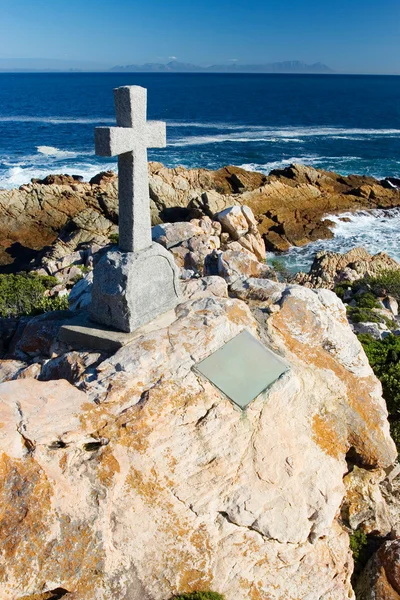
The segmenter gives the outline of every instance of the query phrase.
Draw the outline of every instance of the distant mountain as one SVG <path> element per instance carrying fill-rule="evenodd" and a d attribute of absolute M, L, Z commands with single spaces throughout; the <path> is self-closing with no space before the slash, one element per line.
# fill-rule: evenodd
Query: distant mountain
<path fill-rule="evenodd" d="M 72 71 L 76 72 L 83 71 L 109 71 L 109 65 L 88 61 L 67 60 L 43 58 L 0 58 L 0 72 L 67 72 Z"/>
<path fill-rule="evenodd" d="M 335 73 L 332 69 L 326 65 L 321 63 L 307 64 L 301 61 L 290 61 L 262 64 L 243 65 L 235 62 L 229 64 L 205 66 L 206 67 L 176 61 L 172 61 L 166 64 L 162 63 L 147 63 L 143 65 L 129 65 L 112 67 L 110 70 L 114 72 L 190 72 L 239 73 L 317 73 L 321 74 L 326 73 Z"/>
<path fill-rule="evenodd" d="M 21 58 L 17 59 L 13 58 L 9 59 L 0 58 L 0 72 L 106 72 L 110 71 L 117 72 L 190 73 L 202 72 L 207 73 L 333 73 L 334 71 L 322 63 L 309 64 L 299 61 L 291 61 L 262 64 L 243 65 L 236 62 L 204 66 L 181 62 L 175 60 L 168 63 L 148 63 L 141 65 L 135 65 L 115 66 L 110 69 L 110 65 L 86 61 L 34 58 L 35 59 Z"/>

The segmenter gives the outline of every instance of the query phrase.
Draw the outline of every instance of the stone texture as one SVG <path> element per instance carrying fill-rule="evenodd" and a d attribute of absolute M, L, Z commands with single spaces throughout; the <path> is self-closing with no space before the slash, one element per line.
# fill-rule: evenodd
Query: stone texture
<path fill-rule="evenodd" d="M 119 184 L 118 197 L 120 221 L 119 234 L 119 247 L 124 252 L 133 252 L 137 253 L 148 248 L 151 244 L 151 221 L 148 176 L 147 147 L 164 147 L 166 143 L 166 123 L 156 121 L 146 122 L 147 104 L 147 90 L 139 86 L 126 86 L 115 89 L 114 93 L 117 127 L 98 127 L 95 131 L 95 139 L 96 153 L 102 156 L 118 156 L 118 162 Z"/>
<path fill-rule="evenodd" d="M 0 360 L 0 383 L 11 380 L 23 369 L 26 367 L 26 363 L 16 360 L 8 359 Z"/>
<path fill-rule="evenodd" d="M 175 307 L 180 302 L 180 293 L 177 270 L 171 254 L 158 244 L 154 243 L 151 247 L 138 253 L 129 252 L 125 253 L 115 250 L 109 251 L 98 263 L 95 268 L 90 309 L 91 318 L 96 322 L 115 328 L 124 332 L 132 332 L 137 328 Z"/>
<path fill-rule="evenodd" d="M 342 508 L 342 515 L 346 522 L 352 530 L 362 529 L 365 533 L 370 534 L 379 535 L 383 537 L 387 535 L 391 532 L 391 523 L 389 514 L 379 484 L 387 477 L 384 469 L 367 470 L 354 466 L 353 470 L 344 478 L 344 482 L 346 489 L 346 496 Z"/>
<path fill-rule="evenodd" d="M 329 220 L 325 220 L 327 215 L 366 209 L 395 207 L 400 205 L 400 191 L 370 177 L 337 175 L 296 164 L 267 176 L 231 166 L 215 171 L 182 168 L 168 169 L 157 163 L 151 163 L 149 177 L 152 224 L 171 221 L 183 221 L 204 216 L 212 217 L 219 212 L 234 205 L 251 207 L 268 250 L 278 251 L 321 238 L 332 237 Z M 35 182 L 10 191 L 0 189 L 0 264 L 3 271 L 29 268 L 30 259 L 40 258 L 44 247 L 53 245 L 46 253 L 70 254 L 83 245 L 93 243 L 104 245 L 111 234 L 117 232 L 118 214 L 118 181 L 116 176 L 108 173 L 97 176 L 87 184 L 68 177 L 52 178 L 53 183 Z M 358 191 L 365 184 L 372 193 L 360 195 Z"/>
<path fill-rule="evenodd" d="M 398 600 L 400 597 L 400 540 L 395 540 L 384 543 L 375 555 L 371 558 L 357 583 L 356 589 L 358 600 Z"/>
<path fill-rule="evenodd" d="M 234 283 L 237 279 L 245 277 L 246 278 L 267 278 L 271 273 L 271 269 L 266 264 L 260 263 L 254 254 L 241 248 L 237 242 L 237 246 L 232 244 L 229 249 L 218 254 L 218 274 L 226 280 L 228 284 Z"/>
<path fill-rule="evenodd" d="M 360 334 L 367 334 L 378 340 L 384 339 L 385 336 L 389 334 L 389 330 L 387 326 L 383 323 L 368 322 L 362 323 L 354 323 L 352 326 L 355 333 Z"/>
<path fill-rule="evenodd" d="M 263 279 L 250 277 L 246 279 L 242 278 L 237 279 L 230 287 L 230 295 L 245 300 L 257 301 L 268 304 L 274 304 L 279 301 L 286 286 L 270 279 Z"/>
<path fill-rule="evenodd" d="M 80 280 L 74 285 L 69 294 L 68 298 L 70 310 L 74 311 L 89 307 L 91 300 L 91 293 L 93 282 L 93 272 L 90 272 L 89 274 Z"/>
<path fill-rule="evenodd" d="M 191 222 L 180 222 L 178 223 L 168 223 L 155 226 L 152 231 L 152 237 L 153 241 L 158 242 L 168 249 L 181 244 L 185 241 L 195 236 L 204 236 L 205 232 L 201 227 Z"/>
<path fill-rule="evenodd" d="M 337 284 L 343 281 L 354 281 L 362 278 L 366 276 L 378 276 L 382 271 L 389 270 L 400 270 L 400 265 L 396 261 L 384 252 L 379 253 L 373 256 L 368 253 L 363 247 L 355 248 L 344 254 L 323 251 L 316 254 L 315 258 L 308 274 L 302 273 L 297 273 L 293 281 L 309 287 L 316 288 L 323 287 L 331 289 Z"/>
<path fill-rule="evenodd" d="M 239 238 L 248 233 L 250 224 L 246 218 L 246 214 L 242 211 L 242 207 L 238 206 L 232 206 L 217 214 L 216 217 L 222 225 L 223 230 L 227 232 L 233 240 L 237 241 Z"/>
<path fill-rule="evenodd" d="M 255 318 L 244 301 L 205 293 L 215 280 L 188 286 L 188 299 L 177 307 L 175 321 L 143 334 L 98 365 L 79 391 L 65 381 L 15 381 L 0 385 L 1 410 L 0 497 L 0 597 L 5 600 L 18 600 L 62 588 L 77 600 L 165 600 L 175 593 L 199 589 L 213 589 L 224 594 L 227 600 L 280 600 L 288 598 L 339 600 L 354 598 L 350 583 L 351 561 L 348 536 L 335 519 L 345 494 L 343 477 L 347 472 L 346 453 L 353 447 L 363 468 L 386 468 L 397 455 L 390 436 L 381 389 L 356 338 L 349 328 L 343 304 L 332 292 L 287 286 L 275 303 L 279 310 L 270 315 L 253 307 Z M 272 387 L 265 401 L 255 400 L 243 414 L 191 369 L 194 365 L 246 328 L 292 365 L 289 373 Z"/>
<path fill-rule="evenodd" d="M 26 319 L 21 319 L 17 331 L 13 338 L 9 348 L 9 355 L 18 357 L 27 355 L 33 357 L 41 355 L 45 357 L 50 357 L 52 351 L 52 347 L 57 338 L 60 327 L 67 322 L 74 318 L 74 313 L 67 311 L 54 311 Z"/>

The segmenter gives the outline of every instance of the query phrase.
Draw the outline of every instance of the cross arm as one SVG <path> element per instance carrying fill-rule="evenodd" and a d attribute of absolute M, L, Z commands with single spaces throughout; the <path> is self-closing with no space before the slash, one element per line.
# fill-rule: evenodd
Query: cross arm
<path fill-rule="evenodd" d="M 166 123 L 162 121 L 148 121 L 146 124 L 146 146 L 152 148 L 158 148 L 166 146 Z"/>
<path fill-rule="evenodd" d="M 128 152 L 133 151 L 137 143 L 135 137 L 133 129 L 122 127 L 97 127 L 95 130 L 95 150 L 97 155 L 104 156 L 114 156 Z"/>

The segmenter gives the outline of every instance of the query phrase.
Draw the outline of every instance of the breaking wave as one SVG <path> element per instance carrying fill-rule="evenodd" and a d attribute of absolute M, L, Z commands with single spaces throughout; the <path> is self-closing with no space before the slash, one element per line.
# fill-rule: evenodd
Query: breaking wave
<path fill-rule="evenodd" d="M 94 118 L 53 116 L 43 117 L 24 115 L 16 115 L 14 116 L 0 116 L 0 122 L 24 122 L 54 124 L 54 125 L 61 124 L 88 124 L 111 123 L 115 123 L 115 119 L 113 119 L 102 117 Z"/>
<path fill-rule="evenodd" d="M 212 129 L 216 128 L 225 132 L 213 135 L 190 135 L 173 139 L 168 146 L 189 146 L 211 144 L 229 142 L 234 143 L 257 142 L 278 142 L 283 141 L 297 143 L 305 142 L 304 138 L 319 138 L 342 139 L 360 141 L 382 137 L 391 138 L 400 138 L 400 129 L 366 129 L 331 127 L 289 127 L 279 128 L 260 126 L 246 126 L 205 123 L 180 124 L 174 123 L 173 127 L 200 127 Z"/>
<path fill-rule="evenodd" d="M 346 213 L 327 217 L 336 224 L 333 229 L 334 238 L 330 240 L 320 240 L 312 243 L 302 248 L 292 248 L 286 253 L 279 256 L 291 272 L 308 271 L 312 263 L 314 255 L 321 250 L 344 253 L 355 247 L 361 246 L 367 249 L 371 254 L 375 254 L 383 250 L 396 260 L 400 262 L 400 247 L 398 241 L 400 226 L 400 208 L 386 210 L 362 211 L 355 213 Z"/>

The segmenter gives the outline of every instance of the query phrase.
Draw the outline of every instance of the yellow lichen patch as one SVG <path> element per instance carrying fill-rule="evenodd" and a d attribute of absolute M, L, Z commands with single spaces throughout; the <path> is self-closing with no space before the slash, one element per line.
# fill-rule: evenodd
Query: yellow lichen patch
<path fill-rule="evenodd" d="M 30 455 L 22 460 L 12 460 L 3 453 L 0 459 L 0 476 L 2 483 L 0 490 L 0 527 L 2 534 L 0 542 L 0 580 L 7 592 L 15 592 L 13 582 L 17 581 L 22 596 L 24 589 L 35 587 L 38 595 L 46 586 L 47 581 L 55 582 L 60 581 L 60 586 L 72 591 L 85 593 L 86 600 L 92 600 L 96 580 L 100 579 L 103 566 L 103 556 L 101 542 L 94 533 L 89 523 L 74 521 L 64 515 L 60 515 L 52 510 L 53 489 L 44 472 Z"/>
<path fill-rule="evenodd" d="M 46 544 L 42 544 L 42 551 L 37 555 L 38 565 L 38 572 L 40 576 L 50 581 L 57 581 L 61 572 L 63 579 L 63 588 L 82 594 L 85 600 L 91 600 L 95 598 L 96 592 L 96 586 L 102 581 L 104 568 L 104 552 L 101 540 L 96 534 L 89 522 L 72 520 L 67 516 L 57 516 L 58 524 L 57 538 L 48 539 Z"/>
<path fill-rule="evenodd" d="M 337 425 L 334 421 L 330 422 L 329 415 L 324 417 L 317 414 L 313 416 L 313 432 L 314 440 L 325 453 L 336 459 L 338 459 L 346 453 L 347 449 L 346 440 L 340 439 L 337 430 Z"/>
<path fill-rule="evenodd" d="M 22 590 L 28 583 L 37 568 L 36 560 L 52 524 L 51 511 L 51 502 L 52 490 L 46 476 L 39 466 L 32 457 L 28 457 L 24 460 L 13 460 L 3 453 L 0 458 L 0 479 L 2 483 L 0 490 L 0 529 L 2 533 L 0 543 L 0 581 L 6 582 L 9 577 L 17 580 Z"/>
<path fill-rule="evenodd" d="M 68 460 L 67 459 L 67 452 L 64 452 L 60 459 L 59 460 L 59 466 L 62 472 L 64 472 L 66 468 Z"/>
<path fill-rule="evenodd" d="M 282 309 L 270 318 L 269 323 L 284 340 L 286 348 L 292 352 L 297 358 L 308 366 L 313 366 L 322 370 L 331 370 L 346 387 L 346 400 L 339 403 L 336 411 L 314 421 L 315 440 L 324 452 L 336 457 L 352 446 L 362 458 L 365 464 L 387 466 L 393 462 L 396 450 L 383 430 L 384 416 L 382 408 L 374 399 L 375 380 L 372 376 L 364 378 L 350 372 L 329 352 L 323 348 L 319 340 L 321 336 L 320 326 L 311 314 L 307 316 L 307 304 L 297 299 L 283 303 Z M 303 343 L 298 339 L 303 332 L 314 335 L 309 344 Z M 331 444 L 328 439 L 330 435 L 339 441 L 338 454 L 334 449 L 335 442 Z"/>
<path fill-rule="evenodd" d="M 119 443 L 141 454 L 147 453 L 150 443 L 150 436 L 158 429 L 162 432 L 162 422 L 168 423 L 171 413 L 175 415 L 180 410 L 197 401 L 199 397 L 191 394 L 178 384 L 166 381 L 148 391 L 145 401 L 129 408 L 116 422 L 117 434 Z M 108 437 L 107 428 L 102 433 Z M 173 460 L 170 455 L 170 460 Z"/>
<path fill-rule="evenodd" d="M 98 479 L 104 486 L 108 488 L 111 484 L 115 473 L 120 473 L 120 467 L 119 463 L 115 457 L 112 453 L 112 449 L 108 446 L 107 446 L 100 455 L 99 460 L 100 462 L 98 468 Z"/>
<path fill-rule="evenodd" d="M 157 344 L 155 340 L 143 340 L 141 343 L 141 347 L 142 347 L 144 351 L 149 352 L 155 352 L 157 349 Z"/>
<path fill-rule="evenodd" d="M 192 513 L 188 507 L 184 508 L 181 501 L 175 500 L 171 494 L 172 481 L 160 481 L 154 468 L 148 473 L 144 474 L 137 469 L 131 468 L 126 480 L 126 487 L 129 493 L 139 495 L 152 513 L 152 520 L 156 525 L 157 544 L 165 547 L 165 551 L 161 557 L 157 550 L 149 553 L 147 560 L 150 564 L 154 563 L 154 578 L 155 582 L 164 574 L 173 572 L 174 592 L 204 590 L 211 586 L 212 582 L 211 564 L 212 546 L 206 524 L 196 523 Z"/>
<path fill-rule="evenodd" d="M 135 468 L 131 467 L 125 482 L 127 486 L 131 488 L 147 502 L 151 505 L 157 503 L 157 495 L 162 493 L 163 489 L 159 482 L 153 478 L 145 478 L 141 472 Z"/>
<path fill-rule="evenodd" d="M 249 314 L 247 306 L 244 303 L 235 301 L 231 306 L 227 307 L 227 315 L 229 320 L 236 324 L 243 324 L 245 327 L 249 322 Z"/>
<path fill-rule="evenodd" d="M 261 593 L 260 588 L 257 584 L 253 583 L 250 586 L 248 598 L 250 599 L 248 600 L 268 600 L 268 597 Z"/>

